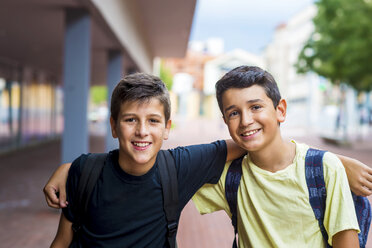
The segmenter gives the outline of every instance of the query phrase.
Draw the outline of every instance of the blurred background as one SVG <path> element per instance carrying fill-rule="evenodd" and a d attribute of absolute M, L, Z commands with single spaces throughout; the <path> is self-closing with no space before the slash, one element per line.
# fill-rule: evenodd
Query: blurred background
<path fill-rule="evenodd" d="M 108 151 L 117 147 L 117 142 L 111 138 L 108 124 L 110 96 L 113 89 L 122 76 L 134 72 L 145 72 L 157 75 L 165 82 L 171 94 L 173 123 L 170 139 L 164 143 L 164 148 L 212 141 L 229 137 L 215 99 L 214 83 L 228 71 L 240 65 L 254 65 L 264 68 L 272 74 L 278 83 L 282 96 L 288 103 L 287 119 L 281 129 L 286 137 L 356 158 L 372 167 L 372 0 L 284 0 L 280 1 L 268 0 L 191 0 L 183 1 L 161 0 L 0 0 L 0 239 L 1 247 L 45 247 L 49 245 L 57 228 L 59 212 L 46 206 L 41 190 L 51 174 L 61 162 L 70 162 L 82 153 Z M 223 213 L 200 216 L 191 202 L 183 211 L 178 238 L 180 247 L 230 247 L 233 235 L 229 220 Z"/>

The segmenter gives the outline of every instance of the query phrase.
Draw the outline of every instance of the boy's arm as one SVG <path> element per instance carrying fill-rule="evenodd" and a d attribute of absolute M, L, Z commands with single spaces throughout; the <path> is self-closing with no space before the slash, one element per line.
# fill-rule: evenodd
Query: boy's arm
<path fill-rule="evenodd" d="M 358 160 L 337 154 L 337 156 L 341 161 L 345 168 L 349 183 L 351 189 L 356 195 L 367 196 L 372 194 L 372 169 Z"/>
<path fill-rule="evenodd" d="M 71 164 L 72 163 L 68 163 L 60 165 L 50 178 L 47 183 L 43 189 L 44 194 L 48 205 L 53 208 L 63 208 L 67 206 L 66 197 L 66 184 L 69 168 L 70 170 Z"/>
<path fill-rule="evenodd" d="M 62 212 L 61 215 L 60 220 L 56 236 L 53 241 L 50 247 L 53 248 L 68 248 L 73 238 L 72 222 L 71 222 L 67 219 L 66 218 Z"/>
<path fill-rule="evenodd" d="M 346 230 L 335 234 L 333 237 L 332 243 L 332 247 L 337 248 L 351 248 L 355 247 L 355 248 L 359 247 L 359 243 L 357 231 L 355 230 Z"/>
<path fill-rule="evenodd" d="M 227 154 L 226 161 L 230 161 L 240 157 L 245 154 L 247 153 L 247 151 L 238 146 L 232 139 L 228 139 L 230 140 L 224 140 L 226 141 L 227 149 Z"/>
<path fill-rule="evenodd" d="M 71 163 L 66 163 L 59 166 L 48 181 L 43 190 L 48 206 L 55 208 L 63 208 L 67 206 L 68 202 L 66 202 L 66 184 L 69 168 L 70 170 Z M 230 140 L 226 140 L 227 152 L 227 158 L 226 156 L 227 161 L 235 159 L 241 156 L 247 152 L 238 146 L 232 139 L 228 139 Z"/>

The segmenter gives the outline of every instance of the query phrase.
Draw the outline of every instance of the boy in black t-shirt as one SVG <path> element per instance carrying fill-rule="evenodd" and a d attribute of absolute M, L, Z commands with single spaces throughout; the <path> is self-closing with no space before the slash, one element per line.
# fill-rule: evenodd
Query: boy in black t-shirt
<path fill-rule="evenodd" d="M 157 162 L 157 155 L 162 145 L 163 140 L 167 140 L 171 126 L 170 113 L 170 102 L 168 92 L 164 84 L 159 78 L 142 73 L 138 73 L 125 76 L 118 84 L 112 93 L 110 123 L 113 137 L 119 139 L 119 149 L 109 153 L 105 164 L 88 202 L 88 209 L 78 235 L 74 237 L 72 225 L 76 219 L 75 205 L 74 198 L 76 194 L 81 172 L 88 155 L 82 155 L 73 162 L 69 171 L 67 183 L 67 197 L 69 204 L 62 212 L 57 233 L 51 247 L 167 247 L 167 224 L 163 206 L 162 189 L 159 178 Z M 244 153 L 231 141 L 218 141 L 210 144 L 181 147 L 170 150 L 175 162 L 178 178 L 179 206 L 178 218 L 182 209 L 200 187 L 206 183 L 217 183 L 226 160 L 238 157 Z M 230 156 L 227 158 L 227 150 L 230 150 Z"/>

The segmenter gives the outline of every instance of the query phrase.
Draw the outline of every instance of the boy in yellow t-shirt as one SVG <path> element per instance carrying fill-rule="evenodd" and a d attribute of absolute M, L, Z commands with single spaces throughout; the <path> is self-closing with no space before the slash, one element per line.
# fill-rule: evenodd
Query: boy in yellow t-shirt
<path fill-rule="evenodd" d="M 257 67 L 247 66 L 242 66 L 232 70 L 216 83 L 217 100 L 225 122 L 234 141 L 241 147 L 249 152 L 242 161 L 242 175 L 238 195 L 237 217 L 238 221 L 239 247 L 327 247 L 309 201 L 309 196 L 306 182 L 304 160 L 309 146 L 292 141 L 290 142 L 282 140 L 279 124 L 285 121 L 287 102 L 282 99 L 275 81 L 269 73 Z M 328 152 L 324 155 L 323 162 L 324 178 L 326 185 L 327 195 L 324 220 L 324 225 L 329 237 L 327 242 L 334 247 L 358 247 L 358 235 L 359 229 L 352 198 L 346 174 L 341 162 L 334 154 Z M 201 214 L 209 213 L 220 210 L 224 210 L 231 216 L 228 203 L 225 198 L 225 182 L 226 174 L 230 164 L 228 162 L 217 185 L 207 184 L 192 198 Z"/>

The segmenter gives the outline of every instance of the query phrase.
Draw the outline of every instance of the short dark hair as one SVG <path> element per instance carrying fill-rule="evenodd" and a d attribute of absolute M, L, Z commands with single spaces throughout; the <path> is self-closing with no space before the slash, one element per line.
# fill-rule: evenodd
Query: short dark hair
<path fill-rule="evenodd" d="M 215 85 L 216 91 L 216 95 L 219 107 L 223 115 L 223 109 L 222 98 L 225 91 L 232 88 L 246 88 L 250 87 L 254 85 L 258 85 L 262 87 L 265 91 L 266 95 L 271 99 L 275 108 L 278 106 L 281 96 L 277 85 L 272 75 L 268 72 L 258 67 L 254 66 L 239 66 L 226 73 Z"/>
<path fill-rule="evenodd" d="M 152 98 L 156 98 L 160 101 L 164 108 L 164 114 L 166 123 L 170 118 L 171 106 L 170 102 L 169 93 L 165 85 L 161 79 L 155 76 L 149 74 L 143 73 L 134 73 L 126 76 L 119 82 L 113 91 L 111 99 L 111 116 L 115 122 L 117 121 L 121 106 L 124 102 L 137 101 L 144 102 L 148 101 Z"/>

